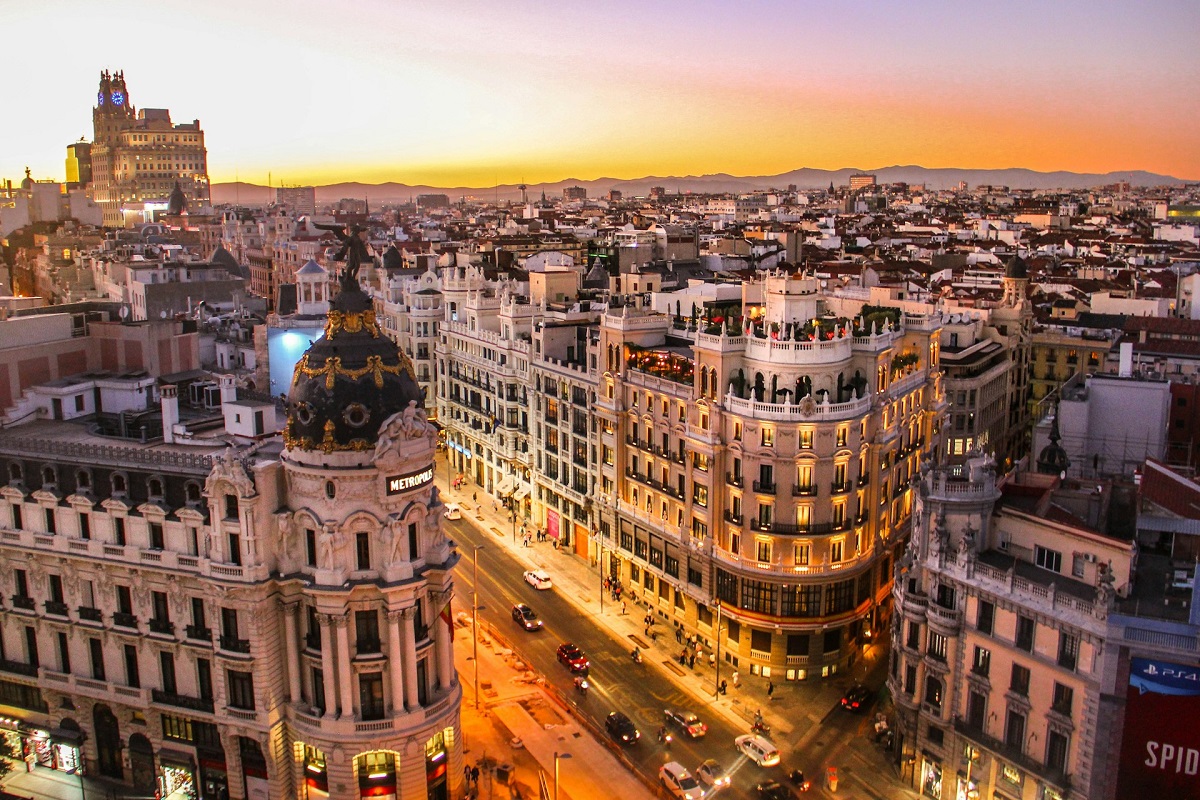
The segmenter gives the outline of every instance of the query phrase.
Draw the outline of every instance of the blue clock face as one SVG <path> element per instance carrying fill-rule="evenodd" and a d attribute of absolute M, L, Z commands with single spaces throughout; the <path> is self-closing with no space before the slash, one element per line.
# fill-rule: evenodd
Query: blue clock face
<path fill-rule="evenodd" d="M 99 92 L 97 98 L 98 105 L 103 105 L 105 102 L 105 95 L 103 92 Z"/>
<path fill-rule="evenodd" d="M 119 91 L 114 91 L 111 95 L 111 100 L 114 105 L 119 106 L 123 105 L 125 98 L 123 92 Z"/>

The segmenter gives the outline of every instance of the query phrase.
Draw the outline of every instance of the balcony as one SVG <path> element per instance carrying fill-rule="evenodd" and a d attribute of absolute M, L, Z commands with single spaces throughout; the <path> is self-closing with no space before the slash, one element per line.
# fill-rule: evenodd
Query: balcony
<path fill-rule="evenodd" d="M 44 604 L 45 614 L 63 617 L 67 617 L 69 609 L 65 602 L 47 600 Z"/>
<path fill-rule="evenodd" d="M 0 671 L 31 677 L 37 677 L 38 673 L 38 665 L 11 661 L 7 659 L 0 659 Z"/>
<path fill-rule="evenodd" d="M 221 649 L 230 652 L 241 653 L 250 654 L 250 640 L 230 636 L 222 635 L 219 641 Z"/>
<path fill-rule="evenodd" d="M 753 489 L 756 493 L 774 495 L 776 491 L 776 484 L 773 482 L 753 481 Z"/>
<path fill-rule="evenodd" d="M 151 695 L 154 703 L 176 707 L 210 714 L 214 713 L 214 704 L 212 700 L 187 696 L 152 688 Z"/>
<path fill-rule="evenodd" d="M 93 607 L 80 606 L 77 610 L 80 621 L 89 621 L 98 623 L 102 623 L 103 617 L 101 610 Z"/>
<path fill-rule="evenodd" d="M 726 480 L 729 485 L 740 488 L 744 488 L 744 478 L 740 475 L 735 475 L 731 473 L 727 473 Z"/>
<path fill-rule="evenodd" d="M 816 485 L 794 485 L 792 488 L 792 497 L 815 497 L 818 492 Z"/>
<path fill-rule="evenodd" d="M 164 619 L 151 618 L 149 621 L 149 628 L 152 633 L 167 635 L 173 635 L 175 630 L 174 623 Z"/>
<path fill-rule="evenodd" d="M 185 634 L 188 639 L 209 642 L 212 640 L 212 629 L 203 626 L 189 625 L 185 629 Z"/>
<path fill-rule="evenodd" d="M 724 520 L 736 525 L 740 525 L 743 524 L 744 518 L 742 514 L 732 514 L 728 509 L 724 513 Z"/>
<path fill-rule="evenodd" d="M 113 621 L 114 625 L 133 629 L 137 629 L 138 625 L 138 617 L 134 614 L 123 612 L 113 612 Z"/>
<path fill-rule="evenodd" d="M 1048 766 L 1025 754 L 1021 748 L 1010 745 L 989 735 L 979 728 L 971 725 L 957 716 L 953 723 L 955 731 L 981 748 L 996 754 L 1002 759 L 1013 764 L 1022 770 L 1031 773 L 1038 778 L 1055 786 L 1065 794 L 1070 789 L 1070 777 L 1061 770 Z"/>
<path fill-rule="evenodd" d="M 840 483 L 835 481 L 831 485 L 831 492 L 834 494 L 843 494 L 851 491 L 853 487 L 852 481 L 844 481 Z"/>
<path fill-rule="evenodd" d="M 32 597 L 14 594 L 11 599 L 14 608 L 32 611 L 36 610 L 36 602 Z"/>
<path fill-rule="evenodd" d="M 928 604 L 927 613 L 930 624 L 935 625 L 943 631 L 950 633 L 956 632 L 961 628 L 962 620 L 962 613 L 957 609 L 949 609 L 935 603 Z"/>

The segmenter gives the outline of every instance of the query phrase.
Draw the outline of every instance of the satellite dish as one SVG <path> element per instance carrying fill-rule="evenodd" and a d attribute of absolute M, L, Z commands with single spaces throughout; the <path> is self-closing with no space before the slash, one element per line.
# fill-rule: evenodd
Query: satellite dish
<path fill-rule="evenodd" d="M 163 311 L 160 311 L 160 319 L 164 319 L 167 317 L 167 313 L 165 310 L 161 310 Z"/>

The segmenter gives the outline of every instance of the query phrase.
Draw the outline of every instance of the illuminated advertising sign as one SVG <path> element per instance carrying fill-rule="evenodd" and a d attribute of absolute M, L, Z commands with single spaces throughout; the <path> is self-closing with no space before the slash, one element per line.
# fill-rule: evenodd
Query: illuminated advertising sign
<path fill-rule="evenodd" d="M 1131 663 L 1117 793 L 1118 797 L 1169 798 L 1173 800 L 1200 800 L 1200 666 L 1188 666 L 1135 657 Z"/>
<path fill-rule="evenodd" d="M 387 495 L 395 495 L 418 488 L 432 481 L 434 476 L 434 470 L 432 466 L 422 471 L 405 475 L 387 477 Z"/>

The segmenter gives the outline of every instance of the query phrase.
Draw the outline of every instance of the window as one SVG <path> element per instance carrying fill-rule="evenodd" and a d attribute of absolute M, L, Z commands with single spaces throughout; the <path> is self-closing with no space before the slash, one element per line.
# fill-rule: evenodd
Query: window
<path fill-rule="evenodd" d="M 131 591 L 129 587 L 125 586 L 116 586 L 117 606 L 118 613 L 129 614 L 133 614 Z"/>
<path fill-rule="evenodd" d="M 126 543 L 126 534 L 125 517 L 114 517 L 114 539 L 116 544 L 123 547 Z"/>
<path fill-rule="evenodd" d="M 374 609 L 365 611 L 355 611 L 356 648 L 358 653 L 379 653 L 381 648 L 379 633 L 378 612 Z"/>
<path fill-rule="evenodd" d="M 1050 730 L 1047 737 L 1046 766 L 1062 773 L 1066 773 L 1067 758 L 1069 750 L 1069 739 L 1066 735 L 1055 730 Z"/>
<path fill-rule="evenodd" d="M 167 594 L 163 592 L 154 591 L 151 593 L 152 601 L 152 619 L 161 622 L 169 622 L 169 607 Z"/>
<path fill-rule="evenodd" d="M 227 671 L 228 700 L 230 707 L 245 710 L 255 710 L 255 703 L 253 683 L 251 672 Z"/>
<path fill-rule="evenodd" d="M 306 562 L 308 566 L 317 567 L 317 554 L 316 531 L 312 529 L 305 529 L 306 556 Z"/>
<path fill-rule="evenodd" d="M 64 603 L 64 594 L 62 576 L 55 574 L 51 574 L 49 578 L 50 601 L 57 603 Z"/>
<path fill-rule="evenodd" d="M 920 631 L 921 627 L 919 623 L 911 621 L 908 624 L 906 644 L 908 648 L 915 650 L 919 648 L 920 636 Z"/>
<path fill-rule="evenodd" d="M 311 669 L 312 693 L 312 706 L 323 715 L 325 710 L 325 699 L 323 675 L 323 671 L 318 668 Z"/>
<path fill-rule="evenodd" d="M 910 664 L 905 667 L 904 693 L 912 697 L 915 693 L 916 687 L 916 667 Z"/>
<path fill-rule="evenodd" d="M 931 675 L 926 678 L 924 702 L 935 709 L 940 710 L 942 702 L 943 690 L 943 683 L 937 678 Z"/>
<path fill-rule="evenodd" d="M 238 496 L 231 494 L 225 494 L 225 519 L 237 520 L 239 515 Z"/>
<path fill-rule="evenodd" d="M 134 688 L 140 688 L 140 672 L 136 645 L 125 645 L 123 649 L 126 673 L 127 685 Z"/>
<path fill-rule="evenodd" d="M 979 631 L 987 635 L 991 635 L 993 631 L 994 613 L 994 605 L 990 602 L 980 600 L 978 606 L 976 626 Z"/>
<path fill-rule="evenodd" d="M 1005 732 L 1005 744 L 1022 752 L 1024 751 L 1025 725 L 1026 719 L 1024 715 L 1016 711 L 1009 710 L 1006 721 Z"/>
<path fill-rule="evenodd" d="M 236 533 L 229 533 L 227 538 L 228 540 L 228 555 L 229 563 L 240 566 L 242 563 L 242 559 L 240 547 L 240 535 Z"/>
<path fill-rule="evenodd" d="M 717 589 L 717 598 L 725 603 L 736 604 L 737 600 L 738 584 L 738 580 L 736 576 L 718 568 L 716 575 Z"/>
<path fill-rule="evenodd" d="M 1035 545 L 1035 562 L 1037 566 L 1057 573 L 1061 571 L 1061 565 L 1062 557 L 1060 552 L 1048 549 L 1039 545 Z"/>
<path fill-rule="evenodd" d="M 764 447 L 773 447 L 774 439 L 774 428 L 765 425 L 761 430 L 761 445 Z"/>
<path fill-rule="evenodd" d="M 418 527 L 416 523 L 409 523 L 408 530 L 409 559 L 414 560 L 418 558 L 420 554 L 420 550 L 418 544 Z"/>
<path fill-rule="evenodd" d="M 68 675 L 71 671 L 70 653 L 67 635 L 65 632 L 58 632 L 56 637 L 59 663 L 59 671 Z"/>
<path fill-rule="evenodd" d="M 969 727 L 977 730 L 981 730 L 985 727 L 986 716 L 987 696 L 979 692 L 971 691 L 968 693 L 967 716 L 967 723 Z"/>
<path fill-rule="evenodd" d="M 693 483 L 693 501 L 697 504 L 701 506 L 707 507 L 708 501 L 708 487 L 699 483 Z"/>
<path fill-rule="evenodd" d="M 799 434 L 799 444 L 801 449 L 812 449 L 813 445 L 813 430 L 809 429 L 802 429 Z"/>
<path fill-rule="evenodd" d="M 679 576 L 679 562 L 677 558 L 668 554 L 665 558 L 665 573 L 671 577 L 678 578 Z"/>
<path fill-rule="evenodd" d="M 772 584 L 747 578 L 742 581 L 742 597 L 741 608 L 750 611 L 766 614 L 774 614 L 774 588 Z"/>
<path fill-rule="evenodd" d="M 1023 696 L 1027 696 L 1029 692 L 1030 680 L 1030 670 L 1022 665 L 1014 663 L 1012 667 L 1010 685 L 1010 691 Z"/>
<path fill-rule="evenodd" d="M 91 672 L 93 680 L 106 681 L 106 674 L 103 649 L 102 643 L 100 639 L 92 638 L 88 640 L 91 665 Z"/>
<path fill-rule="evenodd" d="M 759 562 L 766 563 L 771 563 L 771 541 L 759 539 L 755 541 L 756 549 L 756 557 Z"/>
<path fill-rule="evenodd" d="M 844 540 L 840 539 L 835 539 L 830 544 L 830 559 L 831 563 L 838 563 L 843 560 L 844 550 Z"/>
<path fill-rule="evenodd" d="M 787 617 L 800 618 L 821 616 L 822 588 L 820 584 L 811 585 L 786 585 L 782 587 L 780 615 Z"/>
<path fill-rule="evenodd" d="M 1067 669 L 1074 671 L 1077 665 L 1079 642 L 1078 637 L 1064 632 L 1060 632 L 1059 639 L 1059 647 L 1057 661 L 1058 665 Z"/>
<path fill-rule="evenodd" d="M 201 699 L 210 702 L 213 700 L 213 695 L 211 665 L 207 659 L 199 658 L 196 660 L 198 692 Z"/>
<path fill-rule="evenodd" d="M 1072 576 L 1076 578 L 1083 578 L 1085 574 L 1085 559 L 1084 554 L 1078 553 L 1074 553 L 1072 560 Z"/>
<path fill-rule="evenodd" d="M 90 515 L 83 513 L 78 514 L 79 523 L 80 537 L 86 540 L 91 538 L 90 523 Z"/>
<path fill-rule="evenodd" d="M 990 650 L 975 645 L 972 667 L 972 672 L 983 677 L 988 677 L 990 670 Z"/>
<path fill-rule="evenodd" d="M 929 656 L 941 661 L 946 661 L 947 640 L 945 636 L 931 631 L 929 636 L 927 652 Z"/>
<path fill-rule="evenodd" d="M 794 554 L 795 564 L 799 566 L 804 566 L 810 564 L 811 552 L 811 545 L 808 543 L 799 543 L 795 545 Z"/>
<path fill-rule="evenodd" d="M 370 557 L 370 537 L 368 532 L 360 532 L 356 534 L 356 545 L 357 569 L 362 570 L 368 570 L 371 568 Z"/>
<path fill-rule="evenodd" d="M 162 524 L 151 522 L 149 526 L 150 549 L 155 550 L 161 550 L 165 549 L 164 544 L 164 529 Z"/>
<path fill-rule="evenodd" d="M 50 534 L 56 534 L 56 513 L 55 509 L 48 508 L 44 510 L 45 514 L 46 532 Z"/>
<path fill-rule="evenodd" d="M 702 586 L 703 581 L 701 569 L 689 565 L 687 570 L 688 574 L 688 583 L 697 586 Z"/>
<path fill-rule="evenodd" d="M 359 678 L 360 698 L 360 715 L 362 720 L 379 720 L 384 718 L 384 702 L 382 672 L 372 672 L 361 674 Z"/>
<path fill-rule="evenodd" d="M 177 694 L 177 686 L 175 668 L 175 664 L 173 654 L 165 651 L 160 651 L 159 655 L 162 691 L 171 694 Z"/>
<path fill-rule="evenodd" d="M 1055 681 L 1052 704 L 1052 710 L 1066 716 L 1070 716 L 1072 712 L 1073 700 L 1073 689 Z"/>
<path fill-rule="evenodd" d="M 1019 615 L 1017 618 L 1017 628 L 1015 642 L 1015 646 L 1027 652 L 1033 653 L 1034 642 L 1035 622 L 1033 619 Z"/>
<path fill-rule="evenodd" d="M 855 580 L 851 579 L 829 585 L 825 598 L 825 614 L 833 614 L 846 612 L 853 608 Z"/>

